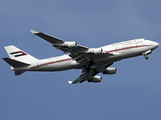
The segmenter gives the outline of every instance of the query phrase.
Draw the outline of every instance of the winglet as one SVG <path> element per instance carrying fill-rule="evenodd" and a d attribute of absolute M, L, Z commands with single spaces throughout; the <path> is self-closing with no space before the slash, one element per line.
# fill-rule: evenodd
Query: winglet
<path fill-rule="evenodd" d="M 72 84 L 74 82 L 72 81 L 68 81 L 69 84 Z"/>
<path fill-rule="evenodd" d="M 35 34 L 40 33 L 34 30 L 30 30 L 31 33 Z"/>

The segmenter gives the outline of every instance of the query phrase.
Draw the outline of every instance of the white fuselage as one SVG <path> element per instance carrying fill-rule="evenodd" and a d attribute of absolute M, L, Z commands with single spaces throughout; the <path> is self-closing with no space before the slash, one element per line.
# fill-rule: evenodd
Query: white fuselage
<path fill-rule="evenodd" d="M 133 40 L 122 42 L 116 43 L 101 47 L 104 53 L 105 54 L 92 55 L 90 56 L 94 61 L 97 65 L 97 63 L 100 64 L 102 63 L 104 66 L 105 62 L 106 64 L 110 64 L 119 60 L 137 56 L 141 55 L 147 51 L 150 50 L 152 51 L 153 50 L 157 47 L 158 47 L 158 43 L 149 40 L 143 39 L 135 39 L 137 40 Z M 29 66 L 26 67 L 16 68 L 11 67 L 11 70 L 15 70 L 34 71 L 59 71 L 71 69 L 82 69 L 82 67 L 78 62 L 74 60 L 68 55 L 62 55 L 62 56 L 47 58 L 49 59 L 44 59 L 36 61 Z M 106 55 L 106 53 L 110 53 L 114 55 L 108 56 L 110 55 Z"/>

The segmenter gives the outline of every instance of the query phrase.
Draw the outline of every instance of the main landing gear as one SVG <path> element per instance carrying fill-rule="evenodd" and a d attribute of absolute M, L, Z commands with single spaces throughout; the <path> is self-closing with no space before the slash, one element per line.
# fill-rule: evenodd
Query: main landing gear
<path fill-rule="evenodd" d="M 89 60 L 91 61 L 88 61 L 86 65 L 83 66 L 86 72 L 89 73 L 89 72 L 93 67 L 94 69 L 95 64 L 93 60 Z"/>

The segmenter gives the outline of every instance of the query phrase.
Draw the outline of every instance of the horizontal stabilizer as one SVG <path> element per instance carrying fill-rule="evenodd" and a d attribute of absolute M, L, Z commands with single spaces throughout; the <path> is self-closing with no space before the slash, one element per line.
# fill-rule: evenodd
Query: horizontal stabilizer
<path fill-rule="evenodd" d="M 7 63 L 13 67 L 23 67 L 31 65 L 26 63 L 25 63 L 15 60 L 8 58 L 2 58 L 3 60 L 7 62 Z"/>
<path fill-rule="evenodd" d="M 15 75 L 20 75 L 24 73 L 26 71 L 15 71 Z"/>

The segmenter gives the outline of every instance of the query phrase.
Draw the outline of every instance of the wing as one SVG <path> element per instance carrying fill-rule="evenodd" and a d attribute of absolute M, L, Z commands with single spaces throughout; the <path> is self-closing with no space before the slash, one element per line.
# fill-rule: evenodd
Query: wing
<path fill-rule="evenodd" d="M 84 46 L 79 45 L 75 42 L 69 42 L 56 38 L 41 32 L 33 31 L 35 30 L 30 30 L 32 33 L 51 43 L 53 44 L 53 48 L 54 46 L 57 50 L 58 49 L 62 50 L 64 53 L 68 52 L 72 53 L 79 52 L 83 52 L 88 51 L 89 48 Z"/>
<path fill-rule="evenodd" d="M 99 73 L 96 69 L 96 68 L 92 69 L 91 69 L 87 72 L 84 68 L 82 71 L 83 75 L 82 73 L 75 81 L 68 81 L 69 84 L 72 84 L 81 83 L 87 80 L 88 82 L 92 82 L 96 83 L 97 82 L 101 82 L 102 81 L 102 77 L 100 76 L 94 76 Z M 96 78 L 94 79 L 99 78 L 101 78 L 100 81 L 94 81 L 91 79 Z M 109 64 L 108 64 L 104 67 L 108 67 L 112 65 L 113 63 Z"/>
<path fill-rule="evenodd" d="M 95 70 L 97 69 L 93 69 L 91 70 L 87 73 L 84 69 L 83 71 L 83 75 L 82 73 L 75 81 L 68 81 L 69 84 L 73 84 L 80 83 L 84 82 L 84 81 L 92 79 L 96 74 L 97 74 L 99 73 Z"/>
<path fill-rule="evenodd" d="M 73 84 L 80 83 L 84 81 L 85 81 L 84 76 L 84 74 L 82 74 L 74 81 L 68 81 L 69 84 Z"/>

